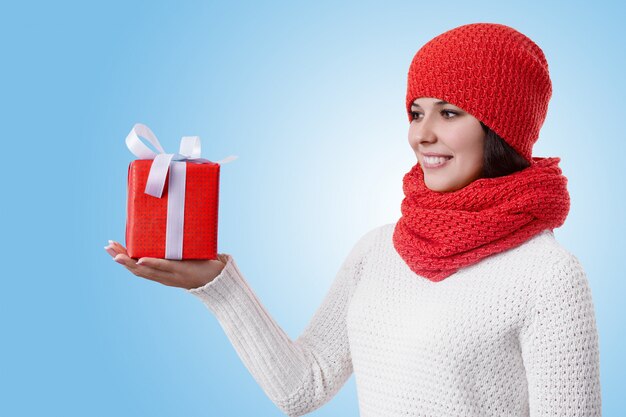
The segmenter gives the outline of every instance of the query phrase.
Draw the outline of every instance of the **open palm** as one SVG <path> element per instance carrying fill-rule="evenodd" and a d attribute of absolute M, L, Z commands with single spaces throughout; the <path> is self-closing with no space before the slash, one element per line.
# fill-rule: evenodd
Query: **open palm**
<path fill-rule="evenodd" d="M 218 255 L 219 260 L 172 260 L 146 257 L 139 259 L 130 258 L 124 246 L 117 242 L 109 240 L 109 245 L 104 248 L 115 261 L 123 265 L 132 273 L 137 276 L 155 281 L 167 286 L 189 289 L 200 287 L 215 279 L 221 272 L 226 264 L 224 258 L 220 255 Z"/>

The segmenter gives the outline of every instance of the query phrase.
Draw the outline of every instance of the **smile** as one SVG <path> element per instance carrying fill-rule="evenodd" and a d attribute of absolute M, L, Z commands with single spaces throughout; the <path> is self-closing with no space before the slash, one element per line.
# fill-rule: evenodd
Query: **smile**
<path fill-rule="evenodd" d="M 437 168 L 442 167 L 447 164 L 448 161 L 452 159 L 452 157 L 437 157 L 423 156 L 423 164 L 425 168 Z"/>

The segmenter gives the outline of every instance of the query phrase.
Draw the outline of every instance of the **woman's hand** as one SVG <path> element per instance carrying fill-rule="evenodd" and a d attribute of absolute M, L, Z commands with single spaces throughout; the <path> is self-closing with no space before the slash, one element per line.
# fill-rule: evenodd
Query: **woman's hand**
<path fill-rule="evenodd" d="M 120 244 L 110 240 L 109 245 L 104 248 L 113 258 L 117 262 L 123 265 L 131 272 L 135 275 L 158 282 L 164 285 L 169 286 L 190 289 L 197 288 L 203 286 L 217 277 L 221 272 L 226 264 L 220 260 L 171 260 L 145 257 L 138 260 L 129 257 L 125 248 Z"/>

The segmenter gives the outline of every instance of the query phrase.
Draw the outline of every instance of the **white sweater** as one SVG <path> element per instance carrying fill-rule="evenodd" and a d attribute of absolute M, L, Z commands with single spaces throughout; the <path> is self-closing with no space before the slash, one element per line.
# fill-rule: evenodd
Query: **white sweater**
<path fill-rule="evenodd" d="M 247 368 L 271 400 L 289 416 L 299 416 L 310 412 L 330 401 L 354 371 L 361 417 L 426 416 L 430 417 L 467 416 L 551 416 L 601 416 L 601 400 L 598 339 L 592 295 L 586 275 L 579 261 L 556 241 L 552 232 L 546 230 L 518 247 L 489 257 L 456 273 L 440 282 L 433 282 L 412 272 L 395 250 L 392 241 L 394 223 L 372 229 L 358 241 L 345 260 L 324 300 L 303 333 L 293 342 L 264 307 L 248 284 L 231 255 L 220 254 L 227 264 L 216 279 L 202 287 L 186 290 L 201 299 L 215 316 Z"/>

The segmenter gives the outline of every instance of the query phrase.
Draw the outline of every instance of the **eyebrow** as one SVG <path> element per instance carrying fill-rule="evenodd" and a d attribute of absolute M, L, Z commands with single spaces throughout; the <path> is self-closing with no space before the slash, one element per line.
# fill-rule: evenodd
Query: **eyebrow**
<path fill-rule="evenodd" d="M 445 101 L 439 101 L 434 104 L 436 105 L 442 105 L 451 104 Z M 412 103 L 411 107 L 421 107 L 420 105 L 416 103 Z"/>

